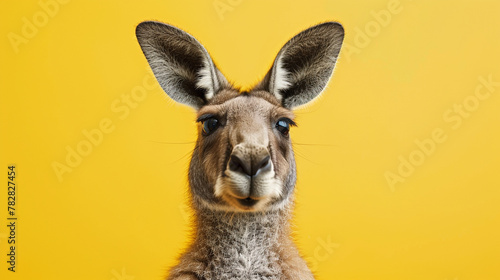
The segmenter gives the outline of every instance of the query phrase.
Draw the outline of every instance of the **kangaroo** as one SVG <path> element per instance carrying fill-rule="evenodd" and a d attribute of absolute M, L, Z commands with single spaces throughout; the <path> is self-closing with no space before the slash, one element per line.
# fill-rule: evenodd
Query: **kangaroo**
<path fill-rule="evenodd" d="M 295 126 L 293 109 L 310 102 L 321 94 L 332 75 L 343 42 L 344 32 L 342 25 L 336 22 L 326 22 L 302 31 L 287 42 L 278 53 L 270 70 L 261 82 L 248 91 L 242 91 L 232 86 L 215 65 L 206 49 L 191 35 L 173 26 L 153 21 L 139 23 L 136 29 L 136 36 L 143 52 L 157 80 L 165 92 L 175 101 L 192 107 L 197 111 L 198 137 L 192 154 L 188 175 L 191 205 L 195 214 L 192 244 L 180 257 L 177 265 L 170 269 L 168 279 L 218 279 L 314 279 L 313 275 L 291 239 L 290 223 L 296 179 L 296 166 L 289 132 L 291 127 Z"/>

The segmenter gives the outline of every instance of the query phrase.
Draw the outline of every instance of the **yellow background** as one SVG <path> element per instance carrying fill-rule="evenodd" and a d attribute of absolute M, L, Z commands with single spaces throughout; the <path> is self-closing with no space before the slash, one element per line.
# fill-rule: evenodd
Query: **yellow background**
<path fill-rule="evenodd" d="M 256 1 L 252 0 L 166 1 L 72 1 L 52 7 L 52 15 L 44 10 L 44 1 L 2 1 L 0 9 L 0 111 L 1 117 L 0 166 L 4 171 L 1 185 L 7 185 L 7 164 L 17 165 L 17 273 L 7 272 L 7 188 L 0 189 L 0 279 L 161 279 L 186 244 L 189 225 L 186 172 L 195 137 L 194 111 L 168 99 L 161 89 L 148 83 L 151 73 L 135 38 L 134 27 L 143 20 L 158 20 L 176 25 L 194 35 L 207 48 L 223 73 L 238 86 L 250 86 L 263 77 L 281 46 L 296 33 L 312 25 L 328 20 L 339 20 L 346 29 L 345 47 L 328 88 L 319 101 L 297 112 L 299 127 L 292 130 L 298 165 L 297 205 L 294 220 L 298 245 L 319 279 L 344 279 L 425 280 L 500 279 L 500 86 L 480 90 L 490 96 L 474 103 L 476 87 L 481 87 L 480 76 L 500 83 L 500 1 L 416 1 L 404 0 L 350 1 Z M 53 162 L 66 164 L 67 148 L 74 149 L 87 139 L 82 132 L 96 130 L 103 119 L 111 122 L 114 129 L 58 181 Z M 423 158 L 415 141 L 429 139 L 437 128 L 446 138 Z M 122 99 L 142 91 L 148 94 L 126 115 L 111 107 L 126 105 Z M 466 103 L 471 110 L 458 126 L 454 105 Z M 408 160 L 412 154 L 417 165 L 400 173 L 401 157 Z M 404 180 L 391 186 L 385 178 L 389 171 Z M 23 34 L 26 22 L 37 23 L 36 30 Z M 21 43 L 12 44 L 13 33 L 26 39 Z"/>

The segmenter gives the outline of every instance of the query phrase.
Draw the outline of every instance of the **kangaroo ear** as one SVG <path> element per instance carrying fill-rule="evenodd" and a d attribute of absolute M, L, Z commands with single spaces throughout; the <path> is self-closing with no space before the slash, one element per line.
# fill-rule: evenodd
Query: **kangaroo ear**
<path fill-rule="evenodd" d="M 284 107 L 291 109 L 309 102 L 319 95 L 325 88 L 333 72 L 342 44 L 344 36 L 344 30 L 341 24 L 334 22 L 328 22 L 311 27 L 295 36 L 285 44 L 278 54 L 271 69 L 260 84 L 255 88 L 268 91 L 280 100 Z"/>
<path fill-rule="evenodd" d="M 198 109 L 203 106 L 220 90 L 224 88 L 230 87 L 226 79 L 216 67 L 205 48 L 193 37 L 189 34 L 175 27 L 158 22 L 150 21 L 139 23 L 136 29 L 136 36 L 141 47 L 157 80 L 165 92 L 174 100 Z"/>

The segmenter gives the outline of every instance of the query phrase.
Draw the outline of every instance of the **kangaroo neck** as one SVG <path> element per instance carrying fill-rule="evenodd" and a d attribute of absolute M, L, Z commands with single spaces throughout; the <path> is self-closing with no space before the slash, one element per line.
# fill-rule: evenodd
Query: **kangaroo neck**
<path fill-rule="evenodd" d="M 215 275 L 233 275 L 237 279 L 259 279 L 260 275 L 277 276 L 282 274 L 281 259 L 282 250 L 289 242 L 289 227 L 290 209 L 282 209 L 270 212 L 242 213 L 215 211 L 203 211 L 197 210 L 197 218 L 195 248 L 201 252 L 205 252 L 209 259 L 204 262 L 208 264 L 207 273 Z"/>

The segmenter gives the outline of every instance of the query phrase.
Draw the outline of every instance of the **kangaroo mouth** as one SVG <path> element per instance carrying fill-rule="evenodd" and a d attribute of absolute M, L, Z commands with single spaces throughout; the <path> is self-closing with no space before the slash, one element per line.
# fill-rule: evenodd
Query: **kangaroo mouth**
<path fill-rule="evenodd" d="M 230 192 L 225 193 L 222 198 L 233 207 L 233 209 L 237 211 L 250 212 L 260 211 L 265 210 L 270 198 L 268 197 L 238 196 Z"/>
<path fill-rule="evenodd" d="M 258 201 L 258 200 L 250 198 L 251 197 L 246 197 L 248 198 L 241 199 L 237 199 L 238 203 L 240 203 L 242 206 L 247 207 L 253 207 Z"/>
<path fill-rule="evenodd" d="M 225 177 L 219 176 L 214 187 L 214 195 L 221 198 L 227 203 L 236 211 L 251 211 L 263 211 L 267 209 L 271 200 L 280 197 L 282 188 L 281 183 L 274 175 L 272 171 L 257 175 L 252 178 L 236 172 L 227 171 Z"/>
<path fill-rule="evenodd" d="M 224 195 L 226 201 L 233 205 L 233 207 L 242 211 L 254 211 L 263 210 L 260 208 L 264 207 L 268 200 L 269 199 L 263 198 L 259 198 L 248 195 L 249 196 L 240 196 L 236 195 L 230 191 Z"/>

